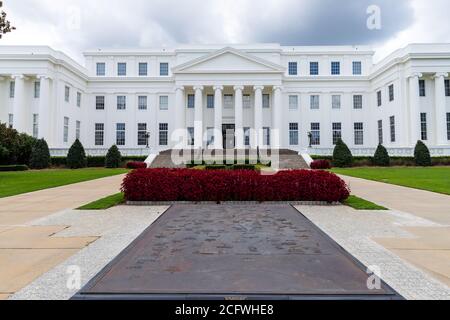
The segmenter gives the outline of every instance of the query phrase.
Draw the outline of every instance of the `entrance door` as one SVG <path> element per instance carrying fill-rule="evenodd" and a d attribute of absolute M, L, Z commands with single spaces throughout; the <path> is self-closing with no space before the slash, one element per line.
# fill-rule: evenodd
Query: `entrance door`
<path fill-rule="evenodd" d="M 234 149 L 235 147 L 235 125 L 233 124 L 224 124 L 222 129 L 223 143 L 224 149 Z"/>

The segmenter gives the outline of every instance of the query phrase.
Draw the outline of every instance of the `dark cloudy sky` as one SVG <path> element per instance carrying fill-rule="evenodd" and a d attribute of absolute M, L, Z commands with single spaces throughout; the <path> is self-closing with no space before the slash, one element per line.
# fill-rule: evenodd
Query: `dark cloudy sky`
<path fill-rule="evenodd" d="M 450 24 L 447 19 L 449 0 L 126 0 L 4 0 L 4 9 L 8 12 L 8 16 L 18 30 L 0 40 L 0 44 L 35 44 L 48 45 L 68 53 L 80 61 L 81 53 L 85 49 L 117 47 L 153 47 L 170 46 L 179 43 L 201 44 L 206 43 L 240 43 L 273 42 L 289 45 L 335 45 L 368 44 L 379 50 L 380 57 L 401 46 L 414 42 L 450 42 Z M 366 22 L 368 18 L 367 8 L 372 5 L 377 5 L 381 10 L 381 30 L 368 30 Z"/>

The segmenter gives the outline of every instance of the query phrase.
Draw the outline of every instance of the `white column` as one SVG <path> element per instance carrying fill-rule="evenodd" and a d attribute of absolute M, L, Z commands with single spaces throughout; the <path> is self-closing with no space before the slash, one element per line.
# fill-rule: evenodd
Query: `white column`
<path fill-rule="evenodd" d="M 420 110 L 419 87 L 419 79 L 423 75 L 419 73 L 415 73 L 410 76 L 409 81 L 409 96 L 410 118 L 410 142 L 411 146 L 415 146 L 416 142 L 421 139 L 420 132 Z"/>
<path fill-rule="evenodd" d="M 8 124 L 8 110 L 6 101 L 7 95 L 7 84 L 4 78 L 0 76 L 0 122 Z"/>
<path fill-rule="evenodd" d="M 262 94 L 264 87 L 262 86 L 256 86 L 254 87 L 255 97 L 254 120 L 254 134 L 255 136 L 254 141 L 255 145 L 253 147 L 255 148 L 263 145 L 263 140 L 262 142 L 263 134 L 262 130 L 263 122 L 263 110 L 262 105 L 263 103 Z"/>
<path fill-rule="evenodd" d="M 40 85 L 39 102 L 39 110 L 38 135 L 40 139 L 44 139 L 49 143 L 50 137 L 50 111 L 50 80 L 48 76 L 39 76 Z"/>
<path fill-rule="evenodd" d="M 195 95 L 195 117 L 194 130 L 195 148 L 203 148 L 203 87 L 201 86 L 196 86 L 194 87 Z"/>
<path fill-rule="evenodd" d="M 436 127 L 436 131 L 437 137 L 436 141 L 437 145 L 443 145 L 447 144 L 447 133 L 446 110 L 445 83 L 445 78 L 449 75 L 446 73 L 436 73 L 435 78 L 435 107 Z"/>
<path fill-rule="evenodd" d="M 282 128 L 282 116 L 283 112 L 282 97 L 282 86 L 274 86 L 273 90 L 274 96 L 272 110 L 272 125 L 271 140 L 272 148 L 278 149 L 281 148 L 281 142 L 282 136 L 281 132 Z"/>
<path fill-rule="evenodd" d="M 15 88 L 13 108 L 14 112 L 14 122 L 13 126 L 18 132 L 23 133 L 30 133 L 27 130 L 27 116 L 31 119 L 31 115 L 27 115 L 24 102 L 25 102 L 25 77 L 22 75 L 14 75 L 13 79 L 15 83 Z"/>
<path fill-rule="evenodd" d="M 223 98 L 222 94 L 223 90 L 223 86 L 216 86 L 213 88 L 215 93 L 214 108 L 215 119 L 214 140 L 214 149 L 219 150 L 223 149 L 222 129 L 223 117 L 223 108 L 222 104 Z"/>
<path fill-rule="evenodd" d="M 181 143 L 179 147 L 181 149 L 185 149 L 187 145 L 187 140 L 186 117 L 186 110 L 185 101 L 184 86 L 177 86 L 175 89 L 175 107 L 176 109 L 174 117 L 175 117 L 175 131 L 180 134 L 177 134 L 177 137 L 182 139 Z"/>
<path fill-rule="evenodd" d="M 236 86 L 234 87 L 235 93 L 235 129 L 236 145 L 236 149 L 240 150 L 244 149 L 244 142 L 243 119 L 243 93 L 244 87 L 242 86 Z"/>

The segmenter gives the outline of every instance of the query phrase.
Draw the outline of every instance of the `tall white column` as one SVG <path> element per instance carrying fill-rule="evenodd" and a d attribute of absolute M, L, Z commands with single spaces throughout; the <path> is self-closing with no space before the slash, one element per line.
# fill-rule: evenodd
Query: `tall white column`
<path fill-rule="evenodd" d="M 48 143 L 50 139 L 50 118 L 51 114 L 50 103 L 50 80 L 48 76 L 39 76 L 40 85 L 39 102 L 39 110 L 38 135 L 40 139 L 45 139 Z"/>
<path fill-rule="evenodd" d="M 262 142 L 263 134 L 262 130 L 263 122 L 263 101 L 262 94 L 264 87 L 262 86 L 256 86 L 254 87 L 255 97 L 254 120 L 254 134 L 255 136 L 254 141 L 255 145 L 254 146 L 255 148 L 263 145 L 263 140 Z"/>
<path fill-rule="evenodd" d="M 413 147 L 417 141 L 421 139 L 420 132 L 420 110 L 419 87 L 419 79 L 423 75 L 419 73 L 415 73 L 410 76 L 409 81 L 409 96 L 410 118 L 410 143 Z"/>
<path fill-rule="evenodd" d="M 185 101 L 184 86 L 177 86 L 175 89 L 175 105 L 176 109 L 174 117 L 175 117 L 175 130 L 177 133 L 177 137 L 182 139 L 181 143 L 179 147 L 181 149 L 185 149 L 187 145 L 187 140 L 186 117 L 186 110 Z"/>
<path fill-rule="evenodd" d="M 215 93 L 214 102 L 215 125 L 214 134 L 214 149 L 219 150 L 223 149 L 222 129 L 223 117 L 223 108 L 222 104 L 223 98 L 222 94 L 223 90 L 223 86 L 216 86 L 213 88 Z"/>
<path fill-rule="evenodd" d="M 446 110 L 445 82 L 445 78 L 449 75 L 446 73 L 436 73 L 435 78 L 435 107 L 436 127 L 436 131 L 437 137 L 436 141 L 437 145 L 443 145 L 447 144 L 447 133 Z"/>
<path fill-rule="evenodd" d="M 282 93 L 282 86 L 274 86 L 273 90 L 274 98 L 274 102 L 272 108 L 272 127 L 271 142 L 272 148 L 277 149 L 281 147 L 281 142 L 282 136 L 281 132 L 282 128 L 282 116 L 283 112 Z"/>
<path fill-rule="evenodd" d="M 203 148 L 203 86 L 196 86 L 194 87 L 195 95 L 195 115 L 194 132 L 194 136 L 195 142 L 194 144 L 195 148 Z"/>
<path fill-rule="evenodd" d="M 244 149 L 244 142 L 243 119 L 243 93 L 244 87 L 242 86 L 236 86 L 234 87 L 235 93 L 235 131 L 236 145 L 236 149 L 240 150 Z"/>
<path fill-rule="evenodd" d="M 13 126 L 18 132 L 23 133 L 31 133 L 26 131 L 29 126 L 27 126 L 27 116 L 31 119 L 31 115 L 27 115 L 25 107 L 25 77 L 22 75 L 14 75 L 13 79 L 15 83 L 15 88 L 13 108 L 14 112 L 14 122 Z"/>

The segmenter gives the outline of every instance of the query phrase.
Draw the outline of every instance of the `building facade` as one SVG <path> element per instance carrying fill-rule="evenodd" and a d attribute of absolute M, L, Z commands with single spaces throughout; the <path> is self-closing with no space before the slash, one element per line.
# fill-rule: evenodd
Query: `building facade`
<path fill-rule="evenodd" d="M 104 154 L 111 145 L 117 144 L 124 154 L 135 155 L 171 149 L 200 148 L 263 148 L 290 149 L 313 154 L 331 154 L 337 139 L 342 138 L 356 155 L 372 155 L 378 144 L 383 144 L 392 155 L 410 156 L 417 141 L 423 139 L 434 155 L 450 155 L 450 44 L 416 44 L 400 49 L 377 63 L 373 63 L 374 51 L 364 46 L 312 47 L 287 47 L 276 44 L 217 46 L 182 46 L 174 49 L 96 50 L 84 52 L 85 64 L 81 65 L 66 55 L 46 47 L 0 46 L 0 122 L 38 138 L 46 138 L 53 155 L 64 155 L 76 138 L 80 139 L 90 155 Z"/>

